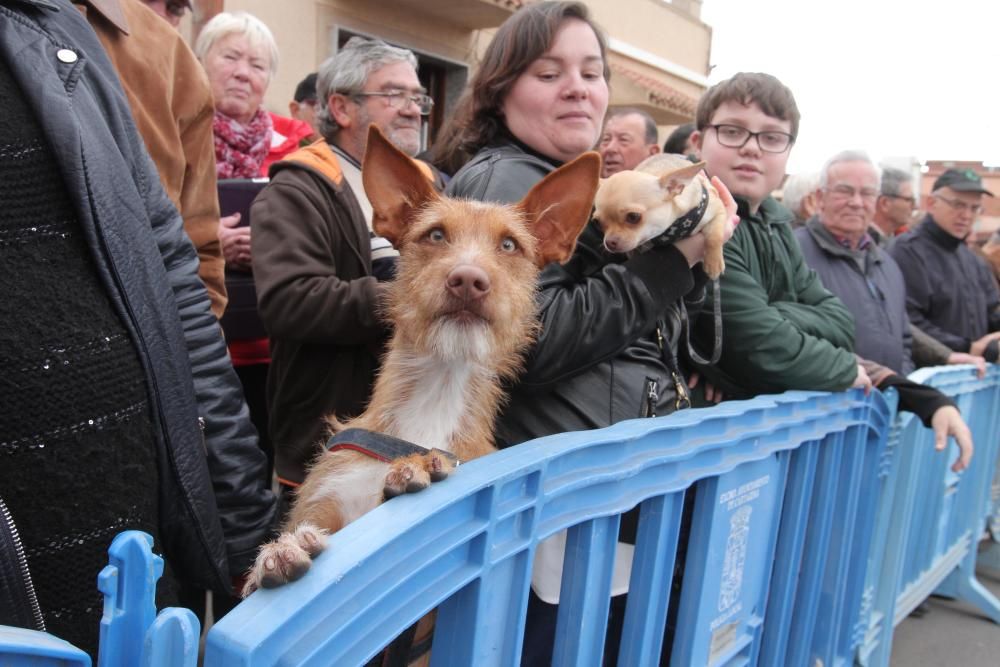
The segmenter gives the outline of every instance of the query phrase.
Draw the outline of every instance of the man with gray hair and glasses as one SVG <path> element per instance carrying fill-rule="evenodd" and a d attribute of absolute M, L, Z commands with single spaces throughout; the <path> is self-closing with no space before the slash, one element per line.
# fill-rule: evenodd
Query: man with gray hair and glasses
<path fill-rule="evenodd" d="M 272 360 L 266 384 L 276 471 L 286 500 L 290 489 L 300 484 L 324 434 L 323 416 L 360 414 L 368 400 L 387 330 L 378 315 L 385 281 L 393 277 L 397 252 L 371 229 L 372 212 L 360 178 L 369 124 L 375 124 L 402 151 L 412 156 L 420 150 L 421 117 L 429 113 L 433 104 L 418 80 L 414 53 L 379 41 L 353 38 L 335 55 L 322 64 L 317 76 L 318 128 L 323 139 L 271 165 L 271 180 L 252 205 L 252 249 L 260 316 L 270 336 Z"/>
<path fill-rule="evenodd" d="M 997 342 L 1000 337 L 1000 295 L 986 262 L 974 254 L 964 242 L 981 210 L 984 195 L 993 196 L 983 185 L 980 176 L 970 169 L 948 169 L 937 178 L 927 199 L 927 215 L 916 228 L 897 238 L 889 250 L 902 272 L 906 283 L 907 309 L 912 323 L 953 350 L 985 357 L 988 362 L 996 362 L 1000 353 Z"/>
<path fill-rule="evenodd" d="M 887 167 L 883 169 L 879 196 L 875 203 L 873 223 L 869 231 L 873 238 L 881 247 L 886 248 L 895 237 L 905 232 L 912 221 L 916 202 L 914 194 L 912 176 L 904 170 Z"/>
<path fill-rule="evenodd" d="M 891 257 L 873 241 L 869 230 L 879 192 L 879 172 L 866 153 L 859 151 L 844 151 L 829 159 L 821 172 L 816 215 L 795 232 L 806 262 L 818 275 L 824 287 L 840 298 L 850 311 L 855 321 L 854 350 L 875 386 L 883 390 L 892 387 L 898 391 L 900 409 L 915 413 L 927 427 L 934 428 L 937 449 L 945 447 L 947 436 L 954 436 L 961 452 L 953 470 L 966 467 L 972 455 L 971 435 L 954 402 L 937 390 L 905 379 L 914 368 L 910 329 L 906 306 L 906 290 L 900 270 Z"/>

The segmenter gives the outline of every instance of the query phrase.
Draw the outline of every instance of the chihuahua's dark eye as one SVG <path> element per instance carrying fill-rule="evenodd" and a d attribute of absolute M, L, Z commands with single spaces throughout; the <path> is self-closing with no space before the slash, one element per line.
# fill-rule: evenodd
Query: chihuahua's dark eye
<path fill-rule="evenodd" d="M 635 212 L 628 212 L 625 216 L 625 222 L 632 225 L 639 224 L 641 221 L 642 217 L 641 213 Z"/>
<path fill-rule="evenodd" d="M 501 250 L 506 253 L 512 253 L 518 250 L 518 245 L 516 241 L 509 237 L 502 239 L 500 246 Z"/>
<path fill-rule="evenodd" d="M 441 243 L 446 240 L 446 236 L 443 230 L 439 228 L 434 228 L 427 233 L 426 238 L 430 241 L 434 243 Z"/>

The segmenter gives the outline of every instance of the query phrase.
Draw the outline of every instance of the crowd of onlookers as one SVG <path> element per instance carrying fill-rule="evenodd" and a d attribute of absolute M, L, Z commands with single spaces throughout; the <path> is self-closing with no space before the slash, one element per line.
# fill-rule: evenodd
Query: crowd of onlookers
<path fill-rule="evenodd" d="M 606 250 L 598 224 L 587 225 L 570 262 L 545 268 L 538 288 L 539 335 L 496 426 L 501 448 L 562 431 L 599 428 L 627 419 L 666 415 L 686 407 L 794 389 L 897 388 L 901 405 L 936 431 L 939 450 L 953 437 L 960 450 L 953 469 L 969 466 L 973 442 L 953 401 L 905 377 L 917 366 L 970 363 L 980 375 L 1000 354 L 1000 297 L 994 272 L 965 242 L 989 192 L 972 170 L 945 170 L 921 204 L 920 219 L 911 174 L 877 167 L 864 152 L 845 149 L 814 173 L 783 180 L 801 121 L 792 91 L 768 73 L 741 73 L 710 88 L 700 100 L 694 122 L 676 129 L 661 148 L 655 120 L 639 108 L 610 108 L 606 38 L 581 2 L 526 4 L 499 27 L 450 119 L 429 151 L 421 152 L 422 121 L 435 104 L 419 81 L 415 54 L 377 40 L 352 39 L 297 86 L 286 117 L 264 109 L 263 99 L 278 66 L 278 47 L 269 29 L 252 15 L 221 13 L 204 26 L 191 50 L 174 28 L 190 4 L 184 0 L 25 0 L 0 4 L 0 266 L 4 331 L 0 373 L 0 536 L 13 535 L 19 549 L 0 549 L 0 623 L 47 629 L 94 653 L 102 601 L 93 583 L 112 535 L 130 527 L 148 531 L 168 562 L 159 601 L 203 611 L 206 591 L 213 591 L 216 618 L 236 603 L 231 591 L 284 513 L 324 435 L 326 415 L 357 415 L 366 405 L 388 333 L 380 308 L 399 253 L 372 229 L 372 207 L 360 180 L 368 128 L 373 123 L 447 196 L 515 203 L 550 171 L 591 149 L 600 151 L 605 178 L 664 150 L 700 162 L 732 209 L 725 248 L 726 269 L 715 290 L 701 267 L 706 242 L 700 234 L 619 256 Z M 559 583 L 536 582 L 529 604 L 523 664 L 549 663 Z M 219 194 L 249 185 L 252 205 L 221 210 Z M 611 634 L 621 622 L 620 605 L 611 604 Z M 717 363 L 705 363 L 722 337 Z"/>

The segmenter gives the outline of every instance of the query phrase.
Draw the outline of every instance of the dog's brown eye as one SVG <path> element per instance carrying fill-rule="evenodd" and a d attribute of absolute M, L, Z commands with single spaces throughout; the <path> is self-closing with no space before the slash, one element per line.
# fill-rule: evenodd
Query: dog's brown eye
<path fill-rule="evenodd" d="M 642 216 L 639 212 L 628 212 L 625 216 L 626 223 L 631 224 L 637 224 L 641 222 Z"/>
<path fill-rule="evenodd" d="M 507 253 L 511 253 L 515 252 L 518 248 L 518 244 L 513 239 L 508 237 L 503 239 L 500 244 L 502 250 Z"/>
<path fill-rule="evenodd" d="M 430 241 L 434 243 L 439 243 L 443 242 L 447 239 L 443 230 L 439 228 L 435 228 L 430 230 L 427 234 L 426 238 Z"/>

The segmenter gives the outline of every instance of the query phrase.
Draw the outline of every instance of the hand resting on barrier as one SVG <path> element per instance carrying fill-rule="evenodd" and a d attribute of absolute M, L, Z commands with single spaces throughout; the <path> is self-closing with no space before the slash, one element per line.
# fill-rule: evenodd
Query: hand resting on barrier
<path fill-rule="evenodd" d="M 953 400 L 935 388 L 914 382 L 894 372 L 890 368 L 864 358 L 858 357 L 859 369 L 866 371 L 875 386 L 881 390 L 885 390 L 891 387 L 897 390 L 899 398 L 899 410 L 914 413 L 926 427 L 933 429 L 935 436 L 935 449 L 942 452 L 946 447 L 949 436 L 954 437 L 961 454 L 952 467 L 953 471 L 958 472 L 967 468 L 973 453 L 973 445 L 971 433 Z"/>
<path fill-rule="evenodd" d="M 966 353 L 954 352 L 947 357 L 947 364 L 952 365 L 959 365 L 970 364 L 975 366 L 978 379 L 984 379 L 986 372 L 986 361 L 982 356 L 978 356 Z"/>
<path fill-rule="evenodd" d="M 949 436 L 954 437 L 961 454 L 952 467 L 954 473 L 966 469 L 973 455 L 973 445 L 971 433 L 956 407 L 951 405 L 946 405 L 937 409 L 933 414 L 931 421 L 931 426 L 935 435 L 935 449 L 940 452 L 946 448 Z"/>

